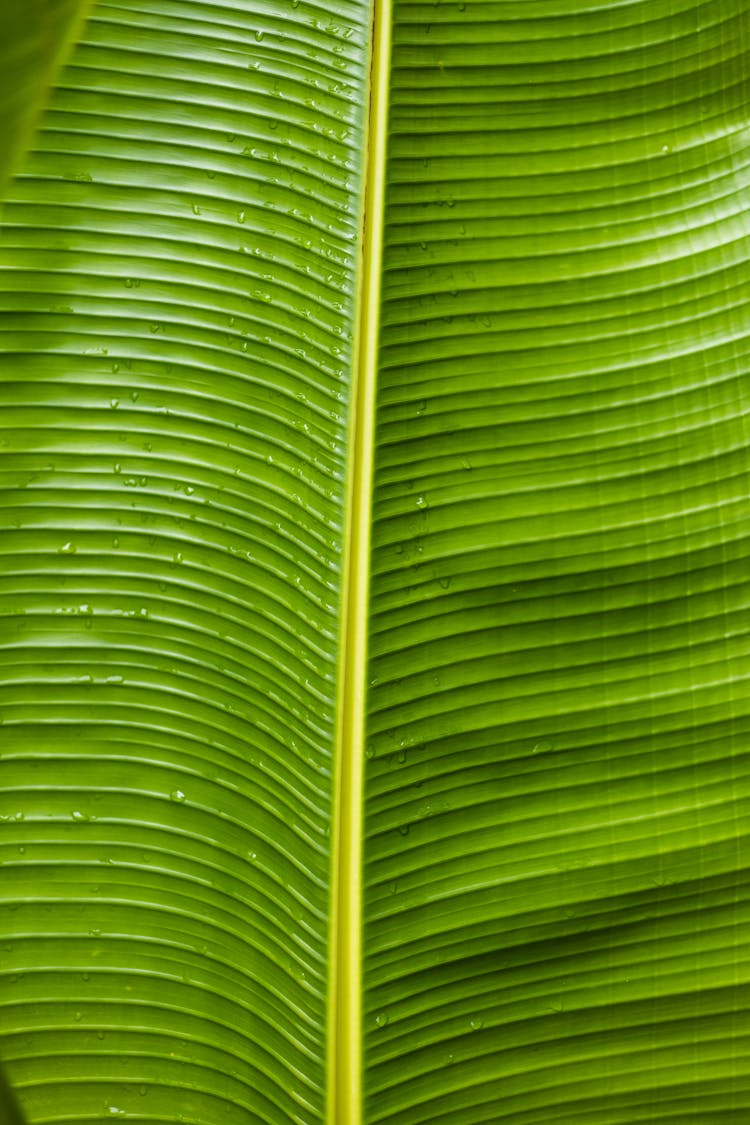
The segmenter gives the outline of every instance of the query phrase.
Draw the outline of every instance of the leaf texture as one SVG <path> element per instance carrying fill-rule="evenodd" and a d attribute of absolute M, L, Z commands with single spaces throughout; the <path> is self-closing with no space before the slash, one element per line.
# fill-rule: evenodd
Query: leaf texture
<path fill-rule="evenodd" d="M 7 0 L 0 8 L 0 121 L 2 125 L 2 145 L 0 149 L 0 190 L 5 188 L 8 179 L 26 149 L 47 95 L 78 31 L 89 5 L 89 0 Z"/>
<path fill-rule="evenodd" d="M 369 11 L 359 3 L 267 5 L 161 0 L 98 3 L 6 211 L 2 281 L 3 504 L 2 605 L 5 616 L 2 703 L 3 991 L 2 1052 L 33 1122 L 105 1120 L 118 1115 L 153 1121 L 236 1122 L 319 1121 L 325 1100 L 332 748 L 336 684 L 347 419 L 360 210 L 360 165 Z"/>
<path fill-rule="evenodd" d="M 748 107 L 747 3 L 430 3 L 395 0 L 373 528 L 371 654 L 365 811 L 365 1085 L 368 1123 L 632 1125 L 636 1122 L 738 1122 L 750 1111 L 748 1047 L 739 1012 L 747 999 L 747 565 Z"/>
<path fill-rule="evenodd" d="M 394 0 L 372 516 L 362 907 L 364 1091 L 365 1125 L 663 1125 L 738 1125 L 750 1112 L 748 1051 L 747 670 L 748 0 Z M 349 747 L 337 744 L 350 471 L 357 456 L 352 400 L 367 244 L 361 245 L 372 7 L 358 0 L 99 0 L 5 208 L 0 277 L 2 480 L 0 707 L 0 1052 L 31 1123 L 107 1121 L 359 1125 L 329 1116 L 332 885 L 343 860 L 332 837 L 335 776 Z"/>

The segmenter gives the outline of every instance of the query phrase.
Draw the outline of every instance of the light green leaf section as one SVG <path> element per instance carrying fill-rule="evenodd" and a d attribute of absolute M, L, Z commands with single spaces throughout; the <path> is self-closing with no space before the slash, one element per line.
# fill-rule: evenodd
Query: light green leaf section
<path fill-rule="evenodd" d="M 366 1119 L 370 1125 L 632 1125 L 636 1122 L 732 1125 L 750 1116 L 750 1042 L 747 1037 L 749 761 L 748 650 L 748 236 L 750 232 L 748 6 L 744 1 L 627 3 L 395 1 L 373 535 L 371 656 L 366 775 L 365 961 Z"/>
<path fill-rule="evenodd" d="M 0 796 L 3 909 L 0 1050 L 32 1123 L 112 1119 L 233 1124 L 322 1121 L 326 1093 L 330 828 L 348 412 L 357 252 L 361 225 L 360 172 L 370 14 L 367 5 L 130 0 L 99 3 L 53 101 L 36 147 L 7 204 L 0 284 L 3 407 L 2 659 Z"/>
<path fill-rule="evenodd" d="M 40 113 L 56 76 L 57 69 L 64 60 L 90 6 L 90 0 L 4 0 L 0 7 L 0 120 L 2 127 L 0 138 L 0 190 L 4 189 L 10 176 L 27 148 Z"/>
<path fill-rule="evenodd" d="M 351 1025 L 353 1069 L 362 1033 L 364 1125 L 737 1125 L 750 1115 L 748 823 L 748 458 L 749 8 L 747 0 L 394 0 L 385 204 L 372 508 L 367 715 L 349 715 L 347 732 L 365 721 L 365 802 L 349 787 L 348 824 L 364 818 L 362 1028 Z M 196 1125 L 323 1125 L 333 1082 L 345 1106 L 347 1074 L 327 1051 L 334 1017 L 359 1005 L 332 987 L 331 926 L 358 913 L 359 886 L 333 839 L 336 778 L 356 742 L 341 736 L 344 591 L 368 586 L 348 542 L 350 481 L 366 478 L 352 396 L 366 293 L 378 292 L 363 208 L 372 9 L 364 0 L 100 0 L 53 97 L 33 152 L 9 191 L 0 256 L 0 480 L 4 529 L 0 541 L 0 1053 L 31 1125 L 131 1120 Z M 329 1125 L 359 1125 L 354 1109 L 327 1116 Z M 346 869 L 346 911 L 331 905 Z"/>

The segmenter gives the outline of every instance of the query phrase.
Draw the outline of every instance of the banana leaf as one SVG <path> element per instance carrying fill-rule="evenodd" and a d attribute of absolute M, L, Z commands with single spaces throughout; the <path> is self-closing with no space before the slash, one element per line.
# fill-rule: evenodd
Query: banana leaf
<path fill-rule="evenodd" d="M 54 78 L 78 33 L 89 6 L 89 0 L 9 0 L 0 7 L 0 120 L 3 130 L 0 152 L 0 189 L 4 188 L 8 178 L 22 155 Z"/>
<path fill-rule="evenodd" d="M 353 1125 L 737 1125 L 750 1115 L 748 820 L 748 259 L 749 2 L 741 0 L 328 0 L 96 0 L 50 95 L 45 92 L 83 9 L 8 0 L 1 102 L 7 173 L 23 143 L 29 151 L 5 191 L 0 256 L 2 484 L 0 754 L 0 1057 L 28 1122 Z M 41 10 L 55 11 L 53 30 L 41 35 Z"/>

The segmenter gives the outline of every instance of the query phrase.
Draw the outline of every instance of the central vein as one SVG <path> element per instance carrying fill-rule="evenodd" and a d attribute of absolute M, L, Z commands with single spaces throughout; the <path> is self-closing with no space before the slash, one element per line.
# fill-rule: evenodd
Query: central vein
<path fill-rule="evenodd" d="M 383 227 L 388 100 L 390 62 L 391 0 L 374 0 L 369 114 L 366 133 L 366 171 L 364 184 L 349 434 L 350 441 L 341 636 L 333 836 L 333 864 L 327 1112 L 327 1125 L 359 1125 L 362 1117 L 361 976 L 363 791 L 371 507 Z"/>

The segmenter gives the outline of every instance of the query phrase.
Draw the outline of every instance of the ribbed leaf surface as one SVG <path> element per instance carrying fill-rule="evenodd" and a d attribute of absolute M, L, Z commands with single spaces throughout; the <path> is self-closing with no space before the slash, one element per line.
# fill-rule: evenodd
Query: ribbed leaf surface
<path fill-rule="evenodd" d="M 204 1122 L 319 1121 L 324 1104 L 332 733 L 336 688 L 346 432 L 357 243 L 368 10 L 358 3 L 267 5 L 132 0 L 99 4 L 58 92 L 35 151 L 6 211 L 2 284 L 3 473 L 2 608 L 6 618 L 2 670 L 3 955 L 2 1046 L 32 1122 L 96 1120 L 124 1114 L 144 1120 Z"/>
<path fill-rule="evenodd" d="M 28 146 L 34 128 L 56 74 L 79 30 L 79 24 L 89 7 L 90 0 L 6 0 L 0 7 L 0 121 L 2 125 L 2 140 L 0 146 L 0 190 L 4 189 L 8 178 Z"/>
<path fill-rule="evenodd" d="M 748 0 L 394 0 L 372 534 L 363 873 L 365 1125 L 739 1125 L 750 1113 L 748 998 L 747 538 L 748 122 Z M 33 1125 L 106 1121 L 323 1125 L 332 1072 L 329 932 L 340 860 L 332 840 L 335 777 L 351 747 L 337 744 L 346 576 L 348 480 L 366 480 L 352 418 L 352 390 L 365 382 L 356 344 L 370 237 L 362 206 L 372 8 L 366 0 L 99 0 L 4 210 L 0 279 L 1 575 L 0 730 L 0 1053 Z M 53 53 L 31 45 L 36 89 Z"/>
<path fill-rule="evenodd" d="M 748 319 L 748 9 L 743 0 L 720 3 L 430 3 L 396 0 L 374 523 L 371 664 L 366 803 L 365 944 L 367 1122 L 633 1125 L 633 1121 L 737 1123 L 750 1112 L 750 1072 L 737 981 L 747 981 L 747 736 L 748 456 L 744 421 Z"/>

